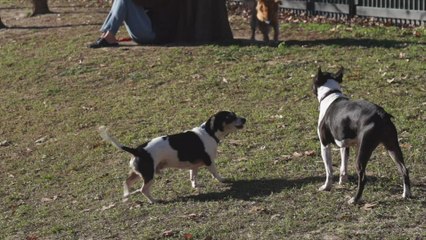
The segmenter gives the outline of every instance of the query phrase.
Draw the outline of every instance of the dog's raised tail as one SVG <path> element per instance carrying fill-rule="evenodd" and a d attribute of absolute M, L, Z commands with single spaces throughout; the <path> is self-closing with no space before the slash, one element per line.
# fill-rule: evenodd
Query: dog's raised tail
<path fill-rule="evenodd" d="M 99 132 L 102 139 L 106 141 L 111 143 L 112 145 L 121 150 L 126 151 L 130 153 L 135 156 L 139 155 L 138 154 L 138 150 L 130 147 L 128 147 L 120 143 L 113 137 L 109 135 L 107 130 L 108 130 L 106 126 L 100 126 L 98 129 Z"/>

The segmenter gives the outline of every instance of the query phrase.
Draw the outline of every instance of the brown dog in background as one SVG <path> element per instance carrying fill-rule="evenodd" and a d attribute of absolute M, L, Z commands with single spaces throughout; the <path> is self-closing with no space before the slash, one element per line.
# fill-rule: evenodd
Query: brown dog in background
<path fill-rule="evenodd" d="M 263 35 L 263 41 L 269 41 L 269 31 L 271 26 L 274 30 L 274 41 L 278 41 L 279 31 L 279 25 L 278 18 L 279 6 L 282 0 L 256 0 L 256 2 L 253 6 L 251 22 L 251 29 L 252 31 L 251 40 L 255 40 L 255 35 L 256 27 L 258 26 L 260 31 Z"/>

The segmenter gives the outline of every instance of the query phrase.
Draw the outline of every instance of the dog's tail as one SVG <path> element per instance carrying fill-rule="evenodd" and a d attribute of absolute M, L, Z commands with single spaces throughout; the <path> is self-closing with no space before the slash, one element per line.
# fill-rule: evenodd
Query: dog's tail
<path fill-rule="evenodd" d="M 107 127 L 103 126 L 99 126 L 98 130 L 102 139 L 106 141 L 111 143 L 112 145 L 121 150 L 126 151 L 130 153 L 135 156 L 137 156 L 139 155 L 137 149 L 136 149 L 129 147 L 126 146 L 120 143 L 113 137 L 108 134 Z"/>
<path fill-rule="evenodd" d="M 377 105 L 375 106 L 379 109 L 378 110 L 377 112 L 382 119 L 389 119 L 389 120 L 393 118 L 394 118 L 394 116 L 388 113 L 381 107 Z"/>

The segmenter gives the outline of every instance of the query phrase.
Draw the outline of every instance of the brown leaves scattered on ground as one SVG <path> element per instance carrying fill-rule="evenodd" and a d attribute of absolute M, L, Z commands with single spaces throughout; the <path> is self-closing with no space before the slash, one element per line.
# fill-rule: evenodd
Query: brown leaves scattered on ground
<path fill-rule="evenodd" d="M 274 164 L 279 164 L 277 163 L 289 161 L 295 158 L 306 157 L 311 157 L 316 156 L 316 152 L 313 150 L 307 150 L 305 151 L 296 151 L 294 152 L 290 155 L 282 155 L 274 160 Z"/>

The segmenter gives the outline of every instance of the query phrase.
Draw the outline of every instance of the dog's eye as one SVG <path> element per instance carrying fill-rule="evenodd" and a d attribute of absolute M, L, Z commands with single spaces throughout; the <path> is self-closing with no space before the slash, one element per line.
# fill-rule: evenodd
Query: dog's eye
<path fill-rule="evenodd" d="M 229 123 L 235 120 L 236 118 L 236 116 L 232 115 L 228 115 L 225 117 L 225 121 L 228 123 Z"/>

